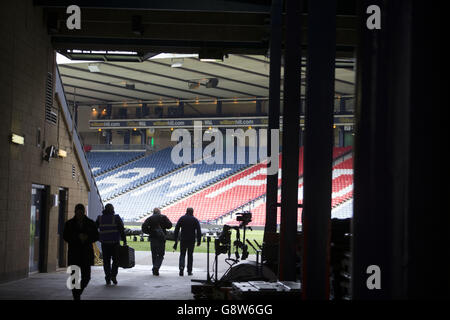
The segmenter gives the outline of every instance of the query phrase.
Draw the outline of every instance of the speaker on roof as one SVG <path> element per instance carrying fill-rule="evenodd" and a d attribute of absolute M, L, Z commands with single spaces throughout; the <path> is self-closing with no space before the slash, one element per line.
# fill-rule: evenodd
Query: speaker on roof
<path fill-rule="evenodd" d="M 216 88 L 218 84 L 219 80 L 216 78 L 211 78 L 211 80 L 210 78 L 206 84 L 206 87 L 209 88 Z"/>

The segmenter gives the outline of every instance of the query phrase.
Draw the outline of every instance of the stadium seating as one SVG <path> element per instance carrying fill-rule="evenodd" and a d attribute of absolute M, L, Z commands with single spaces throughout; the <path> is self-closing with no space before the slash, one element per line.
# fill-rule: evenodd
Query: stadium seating
<path fill-rule="evenodd" d="M 163 213 L 167 215 L 171 221 L 176 222 L 180 216 L 184 214 L 187 207 L 194 207 L 196 216 L 203 221 L 213 221 L 243 207 L 247 203 L 253 203 L 252 212 L 255 220 L 250 225 L 263 225 L 265 217 L 266 163 L 249 164 L 249 155 L 255 151 L 244 147 L 245 155 L 245 163 L 237 164 L 237 153 L 234 154 L 234 164 L 216 164 L 194 163 L 189 165 L 181 164 L 174 164 L 171 160 L 171 154 L 172 148 L 167 148 L 158 152 L 141 158 L 97 177 L 97 184 L 104 203 L 112 203 L 115 207 L 117 212 L 127 221 L 135 221 L 149 213 L 155 207 L 163 207 Z M 339 173 L 333 181 L 333 207 L 352 197 L 352 182 L 351 161 L 347 160 L 337 165 L 334 172 Z M 351 148 L 334 148 L 333 156 L 338 157 L 348 152 Z M 299 176 L 303 175 L 303 148 L 300 148 L 299 167 Z M 279 159 L 279 174 L 281 171 L 281 153 Z M 302 193 L 300 188 L 299 196 L 301 201 Z M 281 173 L 278 182 L 281 186 Z"/>
<path fill-rule="evenodd" d="M 334 166 L 333 171 L 332 196 L 332 206 L 333 208 L 350 199 L 353 197 L 353 158 L 350 158 Z"/>
<path fill-rule="evenodd" d="M 185 211 L 187 207 L 194 207 L 195 215 L 202 221 L 209 221 L 214 220 L 238 209 L 251 211 L 253 215 L 253 220 L 249 226 L 260 226 L 265 224 L 265 201 L 263 197 L 266 191 L 266 177 L 264 164 L 258 164 L 247 169 L 232 177 L 206 189 L 190 197 L 164 209 L 163 211 L 172 221 L 176 221 Z M 352 157 L 334 166 L 333 171 L 333 192 L 332 207 L 336 206 L 352 197 L 353 178 L 352 165 Z M 334 148 L 333 152 L 333 156 L 338 158 L 352 149 L 347 147 L 345 148 Z M 301 148 L 299 162 L 299 175 L 303 175 L 303 148 Z M 303 198 L 303 184 L 299 183 L 299 204 Z M 298 212 L 298 221 L 301 222 L 301 207 Z M 228 224 L 237 224 L 237 222 L 229 221 Z M 277 183 L 281 184 L 281 174 Z M 281 169 L 281 154 L 279 165 Z"/>
<path fill-rule="evenodd" d="M 170 159 L 171 152 L 172 148 L 167 148 L 144 157 L 127 165 L 111 171 L 101 176 L 96 180 L 99 191 L 103 201 L 111 199 L 146 183 L 152 180 L 160 177 L 181 167 L 183 164 L 174 164 Z"/>
<path fill-rule="evenodd" d="M 352 217 L 353 179 L 353 159 L 352 157 L 338 164 L 333 167 L 332 176 L 333 177 L 332 184 L 332 198 L 331 202 L 332 212 L 332 218 L 336 218 L 343 219 Z M 259 201 L 257 205 L 252 208 L 248 208 L 244 207 L 243 210 L 250 210 L 252 213 L 252 221 L 249 226 L 265 226 L 266 205 L 266 201 Z M 299 183 L 299 203 L 302 203 L 303 197 L 303 184 Z M 298 208 L 298 223 L 301 223 L 301 217 L 302 209 Z M 280 209 L 278 207 L 277 224 L 280 224 Z M 238 221 L 231 221 L 226 224 L 237 225 Z M 280 196 L 278 196 L 278 202 L 282 201 L 281 200 Z M 339 154 L 342 155 L 344 152 Z"/>
<path fill-rule="evenodd" d="M 97 152 L 93 151 L 86 154 L 90 166 L 91 166 L 94 176 L 98 176 L 116 168 L 139 158 L 143 156 L 145 152 Z"/>
<path fill-rule="evenodd" d="M 134 220 L 149 212 L 155 207 L 160 207 L 168 205 L 201 190 L 209 185 L 220 181 L 249 166 L 249 155 L 252 151 L 245 147 L 245 159 L 244 163 L 237 163 L 237 153 L 234 154 L 234 164 L 216 164 L 194 163 L 182 168 L 161 178 L 161 172 L 165 172 L 172 171 L 178 167 L 173 164 L 170 158 L 170 153 L 165 152 L 166 159 L 162 158 L 162 162 L 145 167 L 136 167 L 139 161 L 132 164 L 136 168 L 131 169 L 123 167 L 120 173 L 109 175 L 106 179 L 102 179 L 99 183 L 100 190 L 104 197 L 104 202 L 108 202 L 113 204 L 117 212 L 123 216 L 126 220 Z M 120 193 L 117 197 L 108 200 L 108 196 L 114 193 Z M 154 175 L 157 170 L 159 175 Z"/>
<path fill-rule="evenodd" d="M 197 193 L 186 199 L 177 203 L 174 205 L 164 209 L 163 213 L 167 215 L 171 221 L 177 221 L 179 217 L 185 213 L 187 207 L 193 207 L 197 218 L 201 220 L 212 220 L 265 193 L 266 189 L 266 164 L 257 164 L 235 175 L 212 186 L 201 192 Z"/>

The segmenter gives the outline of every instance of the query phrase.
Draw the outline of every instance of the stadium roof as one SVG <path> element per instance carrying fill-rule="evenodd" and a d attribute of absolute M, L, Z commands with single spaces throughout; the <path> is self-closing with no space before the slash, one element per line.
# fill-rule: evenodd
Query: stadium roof
<path fill-rule="evenodd" d="M 168 101 L 201 99 L 214 99 L 267 98 L 269 93 L 269 59 L 261 55 L 230 54 L 221 61 L 201 61 L 197 54 L 176 55 L 172 54 L 156 54 L 141 62 L 130 62 L 72 61 L 58 55 L 58 64 L 68 101 L 76 100 L 78 104 L 83 105 L 114 103 L 136 103 L 150 101 Z M 335 91 L 337 96 L 353 96 L 355 77 L 353 59 L 336 59 Z M 302 83 L 302 95 L 306 92 Z M 305 62 L 301 73 L 305 73 Z M 284 73 L 282 67 L 281 80 Z M 215 87 L 214 79 L 218 80 Z"/>

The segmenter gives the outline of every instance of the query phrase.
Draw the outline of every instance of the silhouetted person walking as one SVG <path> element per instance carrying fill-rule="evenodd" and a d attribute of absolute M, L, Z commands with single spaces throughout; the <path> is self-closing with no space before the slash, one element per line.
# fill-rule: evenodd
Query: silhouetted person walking
<path fill-rule="evenodd" d="M 187 266 L 188 275 L 192 275 L 193 261 L 193 255 L 196 239 L 197 241 L 197 246 L 200 246 L 201 242 L 201 228 L 198 219 L 193 216 L 193 208 L 187 208 L 186 214 L 179 219 L 176 225 L 174 233 L 175 243 L 173 247 L 176 251 L 178 242 L 178 235 L 181 228 L 180 241 L 179 273 L 180 277 L 184 275 L 185 260 L 186 250 L 188 254 L 187 261 L 188 259 Z"/>
<path fill-rule="evenodd" d="M 159 276 L 159 270 L 163 261 L 165 252 L 165 241 L 166 229 L 170 229 L 172 225 L 171 221 L 164 215 L 162 215 L 159 208 L 154 208 L 153 213 L 150 217 L 146 219 L 142 226 L 142 232 L 149 235 L 151 247 L 153 268 L 152 269 L 153 275 Z"/>
<path fill-rule="evenodd" d="M 119 265 L 118 256 L 118 248 L 122 239 L 125 246 L 127 242 L 124 230 L 124 225 L 122 220 L 119 215 L 115 214 L 113 204 L 107 204 L 101 215 L 97 217 L 96 225 L 99 230 L 99 238 L 102 247 L 103 263 L 103 267 L 105 275 L 105 280 L 107 285 L 111 285 L 111 280 L 116 286 L 117 282 L 117 277 Z M 112 261 L 112 269 L 111 266 L 111 259 Z"/>
<path fill-rule="evenodd" d="M 66 222 L 64 226 L 63 238 L 68 244 L 68 265 L 76 265 L 80 267 L 81 275 L 81 288 L 79 289 L 74 288 L 72 292 L 74 300 L 79 300 L 83 291 L 87 286 L 90 280 L 91 270 L 91 266 L 94 265 L 94 256 L 93 243 L 98 240 L 99 236 L 95 223 L 85 215 L 85 208 L 83 204 L 77 204 L 75 207 L 75 216 Z"/>

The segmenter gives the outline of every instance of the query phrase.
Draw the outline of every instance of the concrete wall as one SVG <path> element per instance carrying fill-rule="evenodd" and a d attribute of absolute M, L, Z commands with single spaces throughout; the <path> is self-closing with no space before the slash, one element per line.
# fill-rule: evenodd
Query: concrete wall
<path fill-rule="evenodd" d="M 172 132 L 168 130 L 159 129 L 155 130 L 154 139 L 155 146 L 159 148 L 164 148 L 173 146 L 177 144 L 177 142 L 173 141 L 170 140 Z"/>
<path fill-rule="evenodd" d="M 93 131 L 89 129 L 89 120 L 94 120 L 94 117 L 92 116 L 92 112 L 90 107 L 79 107 L 77 113 L 77 118 L 78 116 L 77 123 L 77 127 L 79 132 L 84 132 Z"/>
<path fill-rule="evenodd" d="M 102 144 L 106 142 L 106 138 L 104 136 L 103 138 L 102 132 L 98 132 L 97 130 L 91 130 L 86 132 L 80 133 L 80 135 L 82 139 L 83 145 L 91 145 Z M 123 140 L 122 143 L 123 145 Z"/>
<path fill-rule="evenodd" d="M 0 155 L 0 283 L 28 276 L 31 197 L 32 183 L 49 186 L 50 194 L 57 194 L 59 187 L 69 188 L 68 204 L 69 218 L 73 215 L 73 209 L 76 203 L 88 204 L 88 186 L 80 168 L 78 156 L 71 147 L 71 139 L 60 112 L 59 126 L 45 122 L 45 88 L 47 71 L 54 75 L 55 57 L 45 25 L 42 9 L 33 6 L 32 0 L 0 2 L 0 69 L 0 95 L 2 99 L 2 105 L 0 109 L 0 146 L 2 151 Z M 48 210 L 46 255 L 47 272 L 55 271 L 57 264 L 57 241 L 58 207 L 53 207 Z M 57 145 L 59 140 L 59 146 L 69 152 L 66 159 L 53 159 L 49 162 L 42 160 L 44 152 L 43 145 Z M 12 132 L 25 136 L 25 145 L 18 145 L 10 143 L 10 136 Z M 41 137 L 40 146 L 38 144 L 38 132 L 39 128 Z M 72 166 L 75 166 L 75 178 L 72 177 Z"/>

